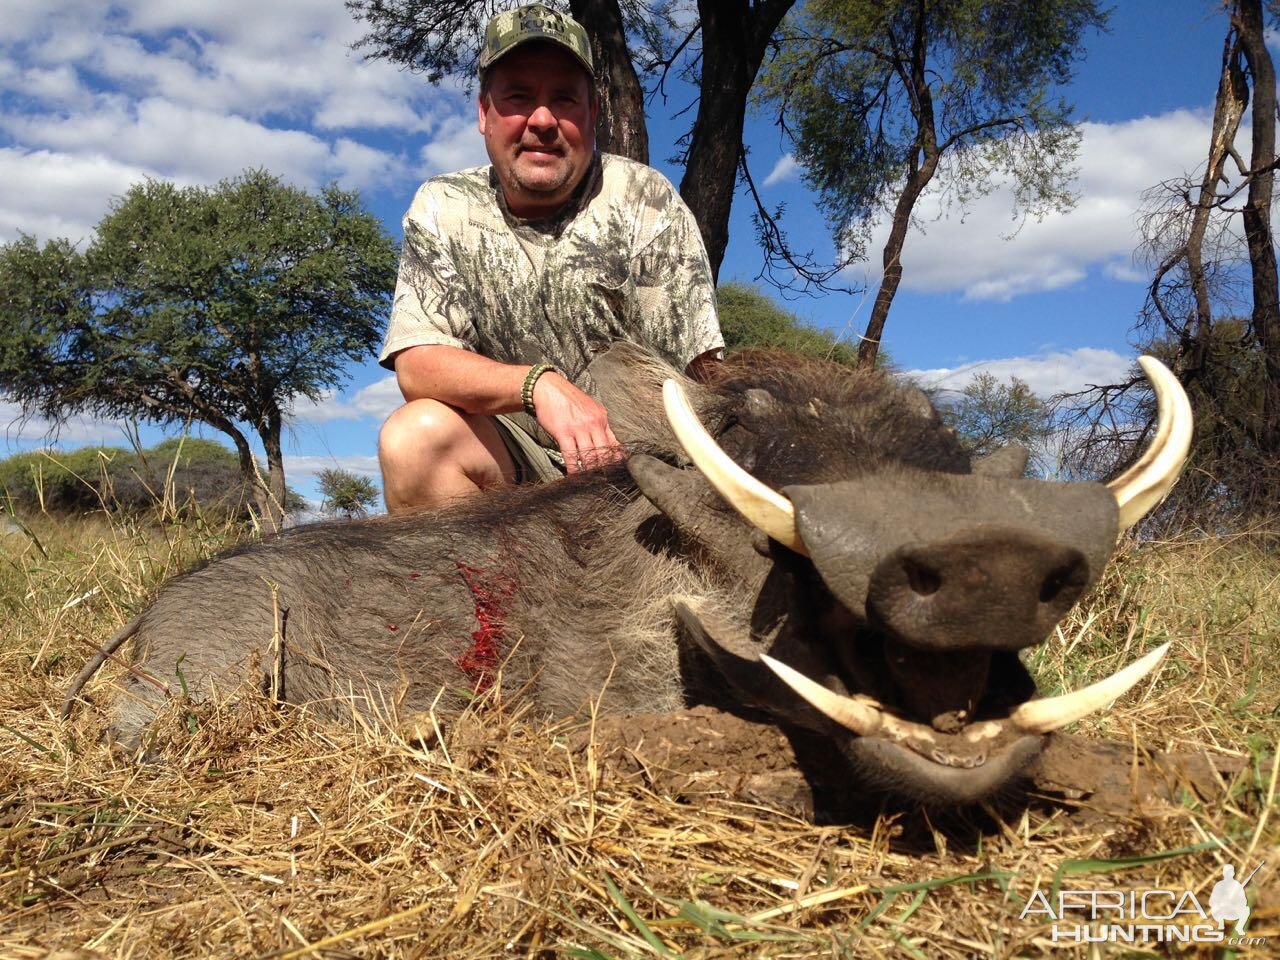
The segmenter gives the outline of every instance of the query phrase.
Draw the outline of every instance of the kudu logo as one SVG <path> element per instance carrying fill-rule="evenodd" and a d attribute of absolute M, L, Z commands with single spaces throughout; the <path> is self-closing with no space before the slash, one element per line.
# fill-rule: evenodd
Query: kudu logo
<path fill-rule="evenodd" d="M 1191 890 L 1060 889 L 1048 894 L 1036 889 L 1019 915 L 1021 920 L 1032 922 L 1051 921 L 1050 936 L 1054 944 L 1102 943 L 1219 943 L 1235 946 L 1264 944 L 1267 938 L 1245 936 L 1245 928 L 1250 912 L 1246 889 L 1265 862 L 1257 866 L 1241 881 L 1236 880 L 1234 865 L 1225 865 L 1209 896 L 1207 911 Z"/>

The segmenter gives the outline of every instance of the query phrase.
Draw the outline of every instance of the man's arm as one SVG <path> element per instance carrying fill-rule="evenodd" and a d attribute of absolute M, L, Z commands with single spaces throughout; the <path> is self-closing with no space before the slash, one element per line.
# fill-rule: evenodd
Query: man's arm
<path fill-rule="evenodd" d="M 398 383 L 406 401 L 431 398 L 472 414 L 491 415 L 522 410 L 521 389 L 530 367 L 522 364 L 505 364 L 457 347 L 436 344 L 410 347 L 395 355 L 395 369 Z M 569 473 L 621 459 L 624 453 L 609 426 L 605 407 L 557 372 L 548 372 L 538 378 L 532 396 L 539 424 L 552 436 L 563 454 Z"/>

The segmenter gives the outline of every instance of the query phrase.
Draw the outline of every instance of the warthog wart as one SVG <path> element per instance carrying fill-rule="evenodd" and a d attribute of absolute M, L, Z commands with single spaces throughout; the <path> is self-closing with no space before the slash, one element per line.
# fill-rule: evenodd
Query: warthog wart
<path fill-rule="evenodd" d="M 1176 480 L 1190 440 L 1190 409 L 1176 379 L 1154 360 L 1142 360 L 1158 396 L 1161 426 L 1148 453 L 1112 485 L 1024 480 L 1025 457 L 1011 451 L 972 463 L 922 392 L 880 375 L 786 355 L 745 352 L 729 360 L 715 385 L 696 385 L 636 348 L 622 345 L 599 357 L 590 370 L 620 438 L 633 452 L 626 462 L 550 484 L 494 491 L 435 512 L 308 526 L 223 555 L 163 586 L 153 604 L 107 643 L 110 651 L 132 637 L 135 665 L 113 707 L 112 734 L 128 748 L 137 748 L 158 706 L 184 686 L 195 698 L 233 690 L 247 676 L 281 699 L 332 714 L 363 707 L 459 708 L 495 683 L 552 714 L 570 714 L 597 698 L 604 711 L 673 711 L 697 703 L 761 708 L 778 721 L 828 736 L 854 783 L 932 802 L 973 802 L 1015 780 L 1054 730 L 1110 702 L 1156 667 L 1164 647 L 1082 691 L 1040 700 L 1018 653 L 1041 642 L 1099 577 L 1121 532 L 1161 499 Z M 99 656 L 76 679 L 66 709 L 104 657 Z"/>

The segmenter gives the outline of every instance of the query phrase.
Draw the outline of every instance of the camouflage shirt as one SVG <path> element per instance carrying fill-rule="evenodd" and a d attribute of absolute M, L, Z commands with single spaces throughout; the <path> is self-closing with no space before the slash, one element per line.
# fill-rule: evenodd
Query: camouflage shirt
<path fill-rule="evenodd" d="M 681 370 L 699 354 L 723 347 L 708 260 L 694 218 L 667 179 L 651 168 L 611 154 L 598 155 L 575 198 L 554 219 L 525 221 L 509 213 L 491 166 L 434 177 L 421 186 L 404 220 L 404 244 L 391 319 L 378 362 L 391 370 L 396 352 L 421 344 L 452 344 L 505 363 L 552 362 L 581 385 L 586 364 L 611 342 L 622 339 L 644 344 Z"/>

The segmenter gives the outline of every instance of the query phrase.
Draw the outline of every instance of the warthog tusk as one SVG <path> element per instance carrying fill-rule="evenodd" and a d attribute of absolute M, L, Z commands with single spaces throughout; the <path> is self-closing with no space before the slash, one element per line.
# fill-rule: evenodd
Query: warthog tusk
<path fill-rule="evenodd" d="M 674 379 L 667 379 L 663 387 L 664 408 L 672 431 L 693 463 L 717 491 L 749 522 L 775 540 L 794 551 L 807 555 L 807 550 L 796 529 L 794 507 L 786 497 L 757 480 L 739 466 L 719 446 L 703 426 L 692 408 L 682 387 Z"/>
<path fill-rule="evenodd" d="M 799 696 L 830 719 L 859 735 L 868 736 L 878 731 L 884 718 L 882 711 L 869 704 L 835 693 L 796 670 L 762 653 L 759 659 Z"/>
<path fill-rule="evenodd" d="M 1049 698 L 1033 700 L 1019 706 L 1010 716 L 1011 723 L 1019 730 L 1030 733 L 1046 733 L 1051 732 L 1102 708 L 1122 695 L 1155 669 L 1170 647 L 1169 641 L 1129 665 L 1103 680 L 1076 691 Z"/>
<path fill-rule="evenodd" d="M 1144 355 L 1138 361 L 1149 381 L 1156 396 L 1158 423 L 1156 435 L 1144 455 L 1126 471 L 1107 485 L 1119 505 L 1121 531 L 1128 529 L 1160 503 L 1173 487 L 1186 460 L 1193 433 L 1193 416 L 1188 398 L 1176 376 L 1158 360 Z"/>
<path fill-rule="evenodd" d="M 994 738 L 1007 727 L 1022 733 L 1039 734 L 1049 733 L 1102 708 L 1122 695 L 1153 671 L 1172 645 L 1167 642 L 1109 677 L 1080 690 L 1050 698 L 1030 701 L 1019 706 L 1007 720 L 987 721 L 969 728 L 968 739 L 974 742 Z M 798 695 L 825 716 L 858 735 L 867 736 L 879 734 L 895 739 L 933 740 L 933 734 L 928 726 L 899 718 L 885 712 L 883 705 L 868 697 L 849 697 L 830 690 L 784 663 L 762 654 L 760 660 Z"/>

